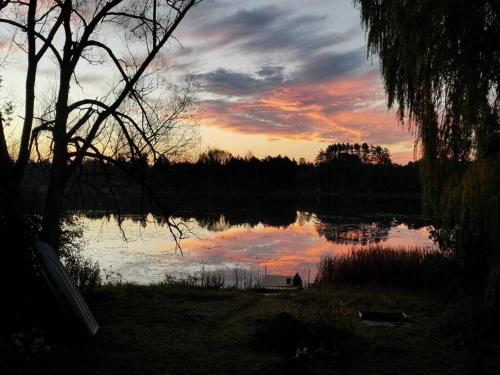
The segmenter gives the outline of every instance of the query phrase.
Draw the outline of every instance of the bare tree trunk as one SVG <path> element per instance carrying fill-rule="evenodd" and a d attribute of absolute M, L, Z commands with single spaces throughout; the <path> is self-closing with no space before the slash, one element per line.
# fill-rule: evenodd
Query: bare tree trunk
<path fill-rule="evenodd" d="M 65 150 L 63 151 L 57 152 L 57 158 L 55 152 L 50 174 L 50 181 L 46 197 L 43 217 L 41 238 L 53 246 L 57 250 L 59 250 L 60 218 L 63 212 L 63 208 L 66 178 L 66 165 Z"/>
<path fill-rule="evenodd" d="M 60 88 L 59 99 L 56 108 L 56 121 L 54 131 L 54 151 L 50 174 L 49 185 L 46 197 L 43 216 L 42 231 L 41 238 L 51 244 L 58 252 L 59 248 L 60 221 L 63 210 L 65 188 L 67 177 L 67 161 L 68 163 L 66 136 L 67 108 L 67 104 L 69 88 L 69 77 L 66 79 L 61 79 L 62 83 Z"/>
<path fill-rule="evenodd" d="M 56 105 L 56 111 L 53 135 L 54 148 L 48 189 L 45 202 L 45 207 L 43 215 L 42 231 L 41 235 L 42 239 L 52 245 L 59 252 L 60 219 L 63 212 L 63 206 L 65 187 L 67 176 L 67 164 L 68 160 L 67 149 L 67 137 L 66 128 L 68 116 L 68 101 L 70 88 L 71 76 L 73 72 L 71 61 L 71 33 L 69 29 L 70 18 L 71 2 L 67 2 L 65 10 L 64 24 L 66 33 L 66 42 L 64 48 L 63 63 L 61 68 L 58 98 Z"/>
<path fill-rule="evenodd" d="M 30 156 L 29 146 L 33 124 L 34 109 L 35 103 L 35 86 L 38 62 L 36 55 L 36 38 L 35 33 L 37 0 L 30 0 L 29 5 L 27 23 L 28 55 L 28 63 L 25 87 L 26 96 L 25 97 L 25 110 L 23 127 L 18 157 L 16 162 L 15 175 L 15 183 L 20 190 L 26 167 Z"/>

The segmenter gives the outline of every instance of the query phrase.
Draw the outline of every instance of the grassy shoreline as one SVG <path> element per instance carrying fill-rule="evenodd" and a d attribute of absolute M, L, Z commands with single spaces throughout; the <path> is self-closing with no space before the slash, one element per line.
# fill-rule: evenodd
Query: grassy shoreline
<path fill-rule="evenodd" d="M 148 286 L 121 285 L 100 287 L 86 297 L 102 329 L 94 339 L 86 343 L 56 343 L 52 351 L 24 364 L 22 373 L 31 374 L 256 374 L 422 374 L 499 373 L 500 346 L 481 334 L 477 325 L 479 313 L 471 307 L 480 304 L 467 294 L 458 294 L 441 290 L 422 292 L 398 290 L 390 288 L 358 287 L 337 285 L 311 288 L 297 293 L 266 294 L 231 289 L 215 290 L 179 286 L 157 285 Z M 293 316 L 296 323 L 308 327 L 321 327 L 320 333 L 328 344 L 322 349 L 323 354 L 307 358 L 294 359 L 294 353 L 283 354 L 271 337 L 277 332 L 263 330 L 277 316 L 284 313 Z M 357 311 L 363 310 L 404 311 L 415 321 L 408 325 L 396 327 L 369 327 L 358 320 Z"/>

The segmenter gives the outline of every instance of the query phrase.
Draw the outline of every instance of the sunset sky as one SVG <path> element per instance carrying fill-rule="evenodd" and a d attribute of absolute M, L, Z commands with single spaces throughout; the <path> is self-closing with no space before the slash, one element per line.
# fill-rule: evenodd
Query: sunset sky
<path fill-rule="evenodd" d="M 395 112 L 388 111 L 377 59 L 367 59 L 365 35 L 361 28 L 358 10 L 353 7 L 351 0 L 205 0 L 191 11 L 175 33 L 176 41 L 172 41 L 160 60 L 168 65 L 173 79 L 179 79 L 184 75 L 191 75 L 201 86 L 198 96 L 200 100 L 201 151 L 209 147 L 219 147 L 237 155 L 245 155 L 250 151 L 258 157 L 281 154 L 313 161 L 319 150 L 334 142 L 366 142 L 389 147 L 394 161 L 404 163 L 413 159 L 414 135 L 395 121 Z M 0 51 L 9 56 L 0 73 L 4 81 L 3 94 L 21 104 L 26 70 L 26 55 L 9 49 L 5 34 L 1 34 Z M 72 86 L 73 96 L 79 89 L 87 98 L 99 94 L 99 87 L 113 79 L 113 73 L 106 65 L 97 69 L 95 65 L 84 69 L 79 76 L 79 84 Z M 58 71 L 50 58 L 39 67 L 40 78 L 37 82 L 38 97 L 55 91 L 55 85 L 46 82 L 57 82 Z M 114 31 L 110 30 L 101 38 L 112 44 L 117 41 Z"/>
<path fill-rule="evenodd" d="M 413 159 L 414 136 L 395 121 L 395 113 L 387 111 L 385 95 L 380 77 L 378 61 L 367 59 L 365 35 L 360 26 L 359 11 L 353 7 L 351 0 L 251 0 L 214 0 L 204 2 L 192 12 L 177 34 L 184 48 L 180 49 L 172 48 L 173 65 L 194 75 L 202 83 L 201 122 L 204 145 L 221 147 L 233 153 L 243 155 L 250 150 L 257 156 L 284 154 L 297 158 L 302 157 L 313 160 L 319 149 L 333 142 L 368 142 L 389 147 L 395 161 L 402 163 Z"/>

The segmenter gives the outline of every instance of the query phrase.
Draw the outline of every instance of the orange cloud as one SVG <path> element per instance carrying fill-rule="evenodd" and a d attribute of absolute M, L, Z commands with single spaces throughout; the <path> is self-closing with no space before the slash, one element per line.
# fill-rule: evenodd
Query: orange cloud
<path fill-rule="evenodd" d="M 296 101 L 291 101 L 281 100 L 277 98 L 271 98 L 264 98 L 260 99 L 261 103 L 270 107 L 285 111 L 297 112 L 302 110 L 300 106 L 301 104 L 300 102 Z"/>
<path fill-rule="evenodd" d="M 342 78 L 315 85 L 293 84 L 284 82 L 271 89 L 256 95 L 235 100 L 208 100 L 203 102 L 201 118 L 202 125 L 220 128 L 244 134 L 259 134 L 269 138 L 276 138 L 328 142 L 365 142 L 388 145 L 412 141 L 412 137 L 397 124 L 394 114 L 387 111 L 381 85 L 377 76 L 372 73 L 359 76 Z"/>

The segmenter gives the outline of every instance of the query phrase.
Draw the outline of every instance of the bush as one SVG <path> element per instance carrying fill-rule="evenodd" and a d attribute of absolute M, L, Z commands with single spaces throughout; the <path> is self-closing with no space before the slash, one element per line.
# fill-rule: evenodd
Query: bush
<path fill-rule="evenodd" d="M 68 215 L 63 220 L 61 234 L 60 256 L 63 263 L 70 276 L 78 288 L 83 292 L 87 292 L 94 289 L 102 284 L 101 271 L 98 263 L 83 255 L 83 251 L 86 243 L 83 238 L 84 227 L 79 220 L 78 216 L 74 215 Z"/>
<path fill-rule="evenodd" d="M 92 290 L 101 285 L 101 276 L 99 264 L 86 257 L 79 253 L 76 253 L 64 258 L 64 264 L 66 269 L 78 288 L 82 291 L 87 291 Z"/>

